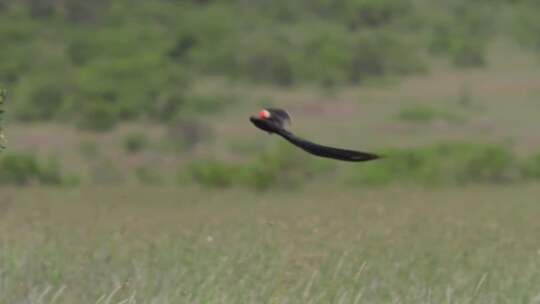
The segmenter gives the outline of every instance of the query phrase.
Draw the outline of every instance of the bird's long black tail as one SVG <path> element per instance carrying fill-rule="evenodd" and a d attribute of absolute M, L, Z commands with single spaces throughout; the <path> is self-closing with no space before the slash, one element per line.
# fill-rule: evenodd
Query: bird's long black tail
<path fill-rule="evenodd" d="M 298 137 L 291 133 L 283 129 L 277 133 L 291 143 L 297 146 L 307 152 L 318 156 L 346 161 L 359 162 L 372 160 L 380 158 L 380 156 L 375 154 L 364 152 L 338 148 L 330 147 L 314 143 Z"/>

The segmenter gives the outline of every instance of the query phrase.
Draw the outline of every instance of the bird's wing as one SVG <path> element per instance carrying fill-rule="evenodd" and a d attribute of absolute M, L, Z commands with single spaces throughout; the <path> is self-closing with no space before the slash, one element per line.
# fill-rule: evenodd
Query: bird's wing
<path fill-rule="evenodd" d="M 317 144 L 298 137 L 287 130 L 281 129 L 277 133 L 291 143 L 302 149 L 307 152 L 321 157 L 331 158 L 346 161 L 360 162 L 361 161 L 367 161 L 379 158 L 381 157 L 377 155 L 370 153 L 358 151 L 336 148 Z"/>
<path fill-rule="evenodd" d="M 267 111 L 270 112 L 271 116 L 274 120 L 278 122 L 279 125 L 283 127 L 285 122 L 291 124 L 292 119 L 288 112 L 285 110 L 277 108 L 268 108 Z"/>

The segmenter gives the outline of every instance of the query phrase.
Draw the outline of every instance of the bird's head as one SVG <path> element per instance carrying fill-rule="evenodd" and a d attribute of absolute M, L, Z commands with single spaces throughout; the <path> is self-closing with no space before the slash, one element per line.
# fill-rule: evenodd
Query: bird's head
<path fill-rule="evenodd" d="M 255 115 L 250 117 L 250 121 L 256 125 L 259 128 L 271 133 L 276 133 L 278 130 L 283 129 L 285 123 L 290 123 L 290 117 L 288 113 L 284 110 L 275 108 L 264 108 Z"/>
<path fill-rule="evenodd" d="M 260 111 L 259 110 L 258 117 L 261 119 L 270 119 L 272 116 L 270 112 L 268 110 L 264 109 Z"/>

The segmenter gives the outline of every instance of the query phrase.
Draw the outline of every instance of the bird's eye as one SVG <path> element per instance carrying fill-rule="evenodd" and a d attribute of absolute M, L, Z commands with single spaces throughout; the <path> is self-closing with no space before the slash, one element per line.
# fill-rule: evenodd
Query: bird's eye
<path fill-rule="evenodd" d="M 265 110 L 261 110 L 258 114 L 260 119 L 270 118 L 270 116 L 271 116 L 269 111 Z"/>

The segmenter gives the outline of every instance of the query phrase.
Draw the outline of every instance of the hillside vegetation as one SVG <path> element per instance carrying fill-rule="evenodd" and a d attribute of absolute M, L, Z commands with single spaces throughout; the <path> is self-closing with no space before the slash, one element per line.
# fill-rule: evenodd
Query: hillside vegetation
<path fill-rule="evenodd" d="M 76 124 L 85 129 L 108 130 L 120 120 L 146 119 L 165 122 L 189 115 L 219 111 L 222 97 L 202 96 L 191 89 L 199 80 L 216 76 L 237 82 L 288 86 L 311 84 L 331 88 L 340 85 L 357 85 L 383 78 L 419 73 L 430 70 L 430 58 L 444 58 L 457 67 L 475 67 L 487 65 L 486 51 L 494 37 L 510 37 L 528 47 L 540 49 L 538 2 L 533 0 L 463 1 L 410 0 L 270 1 L 212 0 L 173 1 L 113 0 L 86 1 L 81 0 L 8 0 L 0 2 L 0 84 L 8 89 L 14 118 L 24 121 L 58 120 Z"/>

